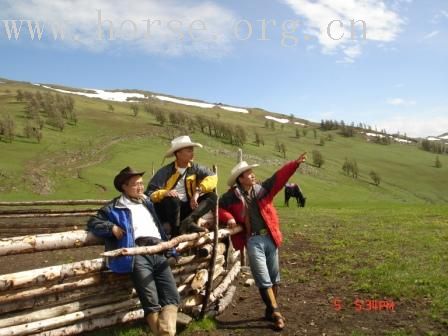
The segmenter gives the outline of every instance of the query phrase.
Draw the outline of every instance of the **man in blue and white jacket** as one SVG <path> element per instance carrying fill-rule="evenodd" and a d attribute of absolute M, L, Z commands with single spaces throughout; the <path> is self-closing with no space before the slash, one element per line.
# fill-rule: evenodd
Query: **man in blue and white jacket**
<path fill-rule="evenodd" d="M 138 172 L 127 166 L 114 178 L 114 186 L 122 194 L 99 210 L 97 214 L 88 221 L 88 230 L 105 239 L 105 249 L 110 250 L 139 246 L 148 246 L 155 245 L 167 238 L 150 200 L 144 193 L 144 186 L 142 178 L 144 172 Z M 156 335 L 175 335 L 178 304 L 180 300 L 175 281 L 166 257 L 163 253 L 150 255 L 123 256 L 112 258 L 107 263 L 109 269 L 117 273 L 129 273 L 145 313 L 145 318 L 152 331 Z"/>

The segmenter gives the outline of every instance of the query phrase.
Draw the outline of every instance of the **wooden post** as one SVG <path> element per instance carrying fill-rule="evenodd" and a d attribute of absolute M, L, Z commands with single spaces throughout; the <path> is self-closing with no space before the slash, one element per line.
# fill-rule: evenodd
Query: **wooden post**
<path fill-rule="evenodd" d="M 213 285 L 214 274 L 216 261 L 218 244 L 219 217 L 218 210 L 219 212 L 219 196 L 217 199 L 215 210 L 215 221 L 213 229 L 214 234 L 213 241 L 213 248 L 212 253 L 211 260 L 208 273 L 209 275 L 208 280 L 206 286 L 205 296 L 204 301 L 202 305 L 202 309 L 200 313 L 200 318 L 203 319 L 205 315 L 210 297 L 212 291 Z M 213 170 L 217 175 L 217 167 L 216 165 L 213 166 Z M 214 190 L 218 195 L 217 189 Z"/>
<path fill-rule="evenodd" d="M 238 150 L 237 159 L 237 163 L 239 163 L 243 161 L 243 155 L 242 150 L 240 147 Z"/>

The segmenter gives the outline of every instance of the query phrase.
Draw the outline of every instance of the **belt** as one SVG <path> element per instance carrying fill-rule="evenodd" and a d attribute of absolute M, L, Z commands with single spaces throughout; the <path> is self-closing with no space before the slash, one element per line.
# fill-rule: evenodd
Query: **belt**
<path fill-rule="evenodd" d="M 253 232 L 251 232 L 250 236 L 262 235 L 266 235 L 268 233 L 266 229 L 261 229 L 261 230 Z"/>
<path fill-rule="evenodd" d="M 161 239 L 153 237 L 140 237 L 135 240 L 135 244 L 138 246 L 153 246 L 163 241 Z"/>

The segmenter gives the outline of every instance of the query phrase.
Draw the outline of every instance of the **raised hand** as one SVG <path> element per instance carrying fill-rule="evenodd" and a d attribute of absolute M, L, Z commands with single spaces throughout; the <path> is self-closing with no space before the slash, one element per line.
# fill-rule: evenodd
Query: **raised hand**
<path fill-rule="evenodd" d="M 303 152 L 305 153 L 302 153 L 296 161 L 297 161 L 297 163 L 301 164 L 301 163 L 306 161 L 307 157 L 306 156 L 307 152 Z"/>

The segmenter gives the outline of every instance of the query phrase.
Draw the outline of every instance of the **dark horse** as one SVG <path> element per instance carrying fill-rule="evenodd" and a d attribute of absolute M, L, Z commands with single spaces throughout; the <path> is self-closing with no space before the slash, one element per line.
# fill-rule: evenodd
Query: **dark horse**
<path fill-rule="evenodd" d="M 289 199 L 292 197 L 296 198 L 297 204 L 300 207 L 304 207 L 306 202 L 306 199 L 303 194 L 298 184 L 292 183 L 287 183 L 284 188 L 285 192 L 285 205 L 289 207 Z"/>

